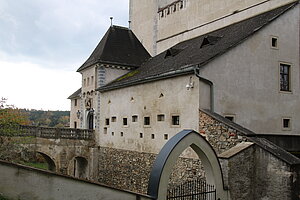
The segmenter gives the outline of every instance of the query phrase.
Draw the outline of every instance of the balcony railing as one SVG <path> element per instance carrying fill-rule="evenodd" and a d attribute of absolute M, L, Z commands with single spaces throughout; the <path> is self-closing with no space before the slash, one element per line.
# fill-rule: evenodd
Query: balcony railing
<path fill-rule="evenodd" d="M 0 125 L 0 135 L 4 136 L 21 137 L 31 136 L 52 139 L 66 139 L 87 140 L 93 140 L 94 138 L 94 130 L 84 129 L 62 128 L 52 128 L 44 127 L 17 125 L 12 126 L 10 125 Z"/>

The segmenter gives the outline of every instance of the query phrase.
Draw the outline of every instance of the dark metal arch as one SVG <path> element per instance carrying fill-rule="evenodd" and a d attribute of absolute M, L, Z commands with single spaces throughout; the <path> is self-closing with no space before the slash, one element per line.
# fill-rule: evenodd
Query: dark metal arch
<path fill-rule="evenodd" d="M 195 131 L 193 130 L 184 130 L 180 132 L 179 132 L 168 141 L 161 150 L 157 157 L 155 161 L 151 172 L 149 181 L 147 194 L 156 199 L 158 198 L 159 189 L 160 185 L 161 177 L 164 170 L 164 168 L 172 152 L 179 143 L 187 136 L 191 134 L 195 134 L 200 137 L 201 137 L 202 141 L 205 141 L 209 147 L 213 150 L 215 156 L 217 159 L 217 155 L 213 148 L 205 138 Z M 195 150 L 193 146 L 194 144 L 190 146 Z M 223 183 L 223 174 L 222 176 L 222 185 Z M 220 163 L 219 166 L 220 170 L 221 168 Z M 221 173 L 222 175 L 222 170 Z"/>

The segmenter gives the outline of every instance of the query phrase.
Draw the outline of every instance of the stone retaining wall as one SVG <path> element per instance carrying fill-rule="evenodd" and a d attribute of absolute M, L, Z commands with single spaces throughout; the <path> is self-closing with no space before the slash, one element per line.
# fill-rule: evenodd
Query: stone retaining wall
<path fill-rule="evenodd" d="M 156 154 L 145 153 L 109 148 L 100 147 L 99 151 L 98 172 L 99 175 L 98 180 L 101 183 L 117 188 L 121 188 L 127 190 L 144 194 L 148 193 L 147 192 L 148 183 L 152 166 L 156 158 Z M 176 164 L 173 169 L 170 179 L 170 187 L 177 185 L 188 180 L 194 179 L 195 177 L 204 176 L 204 171 L 200 168 L 203 168 L 199 159 L 179 158 Z"/>

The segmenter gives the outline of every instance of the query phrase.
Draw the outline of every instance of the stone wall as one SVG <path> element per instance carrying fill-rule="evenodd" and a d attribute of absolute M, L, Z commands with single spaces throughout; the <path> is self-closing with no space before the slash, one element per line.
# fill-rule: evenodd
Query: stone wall
<path fill-rule="evenodd" d="M 292 199 L 292 191 L 293 179 L 296 180 L 297 176 L 293 175 L 290 165 L 277 158 L 271 154 L 258 147 L 256 149 L 254 164 L 255 162 L 255 169 L 254 180 L 253 184 L 255 187 L 253 188 L 254 192 L 253 199 L 271 199 L 273 200 Z M 299 185 L 298 187 L 298 194 L 299 192 Z M 299 195 L 297 199 L 300 199 Z"/>
<path fill-rule="evenodd" d="M 31 142 L 35 139 L 31 137 L 8 137 L 0 136 L 0 159 L 3 160 L 11 162 L 19 163 L 26 162 L 31 162 L 35 160 L 36 160 L 36 156 L 34 152 L 29 148 L 20 144 Z"/>
<path fill-rule="evenodd" d="M 226 157 L 221 154 L 220 161 L 222 167 L 225 186 L 229 189 L 231 199 L 235 199 L 252 200 L 253 198 L 253 189 L 252 191 L 254 181 L 255 166 L 253 165 L 254 161 L 254 154 L 255 150 L 254 145 L 250 146 L 245 148 L 247 149 L 242 149 L 238 148 L 238 152 L 233 156 Z"/>
<path fill-rule="evenodd" d="M 242 142 L 247 140 L 245 134 L 239 131 L 228 124 L 231 122 L 225 123 L 224 120 L 227 120 L 223 118 L 223 121 L 219 120 L 218 120 L 205 112 L 200 110 L 199 113 L 199 132 L 204 136 L 205 136 L 208 141 L 212 146 L 216 152 L 218 154 L 219 154 L 233 147 Z"/>
<path fill-rule="evenodd" d="M 148 183 L 152 166 L 156 158 L 156 154 L 144 153 L 134 151 L 118 150 L 120 149 L 108 148 L 100 147 L 99 151 L 98 172 L 98 182 L 117 188 L 121 188 L 127 190 L 144 194 L 148 193 L 147 192 Z M 177 185 L 188 180 L 195 179 L 195 177 L 204 177 L 205 175 L 201 163 L 199 159 L 194 159 L 184 158 L 180 157 L 177 162 L 173 169 L 170 179 L 169 184 L 170 187 Z"/>
<path fill-rule="evenodd" d="M 134 193 L 122 190 L 118 190 L 104 185 L 99 184 L 53 173 L 28 167 L 0 161 L 0 178 L 1 182 L 0 187 L 0 194 L 12 200 L 43 200 L 47 199 L 56 200 L 96 200 L 102 199 L 111 200 L 134 200 L 138 199 L 143 200 L 152 199 L 148 196 Z"/>

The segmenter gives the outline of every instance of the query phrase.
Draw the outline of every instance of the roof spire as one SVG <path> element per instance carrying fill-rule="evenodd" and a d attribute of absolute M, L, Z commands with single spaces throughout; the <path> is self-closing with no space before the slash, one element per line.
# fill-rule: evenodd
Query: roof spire
<path fill-rule="evenodd" d="M 111 26 L 113 26 L 113 17 L 110 17 L 111 22 Z"/>
<path fill-rule="evenodd" d="M 131 29 L 131 21 L 129 19 L 128 23 L 128 25 L 129 23 L 128 28 Z"/>

